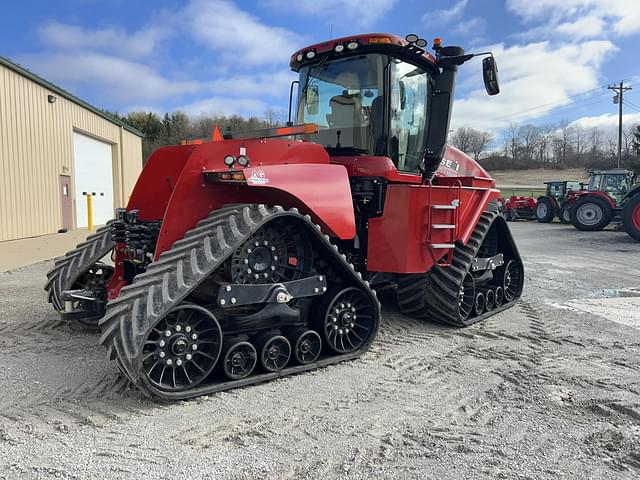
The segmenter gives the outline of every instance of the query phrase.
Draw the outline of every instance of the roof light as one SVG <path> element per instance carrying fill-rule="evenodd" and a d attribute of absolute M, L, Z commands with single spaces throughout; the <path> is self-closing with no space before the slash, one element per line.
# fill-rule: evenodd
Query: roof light
<path fill-rule="evenodd" d="M 436 49 L 441 47 L 442 43 L 442 41 L 440 37 L 435 37 L 433 41 L 433 48 Z"/>
<path fill-rule="evenodd" d="M 415 43 L 418 47 L 423 48 L 427 46 L 427 41 L 423 39 L 418 39 Z"/>
<path fill-rule="evenodd" d="M 336 46 L 335 44 L 334 50 L 336 53 L 340 53 L 344 51 L 345 48 L 343 44 L 337 44 Z"/>
<path fill-rule="evenodd" d="M 230 167 L 235 163 L 236 159 L 233 155 L 226 155 L 224 158 L 224 164 L 229 167 Z"/>
<path fill-rule="evenodd" d="M 407 42 L 411 43 L 415 43 L 420 38 L 415 34 L 407 34 L 405 38 Z"/>
<path fill-rule="evenodd" d="M 310 60 L 314 58 L 316 55 L 315 51 L 311 50 L 306 53 L 306 58 Z"/>
<path fill-rule="evenodd" d="M 347 49 L 352 50 L 353 50 L 357 49 L 359 45 L 358 42 L 354 41 L 350 41 L 352 42 L 347 43 Z"/>
<path fill-rule="evenodd" d="M 304 57 L 302 53 L 299 53 L 296 58 L 298 62 L 301 62 L 302 61 Z"/>

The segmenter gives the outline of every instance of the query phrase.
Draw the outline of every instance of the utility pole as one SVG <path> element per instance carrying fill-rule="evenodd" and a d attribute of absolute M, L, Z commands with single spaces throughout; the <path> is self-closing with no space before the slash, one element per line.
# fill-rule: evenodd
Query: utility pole
<path fill-rule="evenodd" d="M 616 92 L 616 95 L 613 99 L 615 105 L 616 102 L 619 106 L 619 115 L 618 138 L 618 148 L 617 163 L 617 167 L 620 168 L 622 153 L 621 147 L 622 143 L 622 125 L 623 103 L 623 98 L 624 92 L 633 89 L 630 87 L 625 87 L 622 80 L 618 85 L 611 85 L 607 88 Z"/>

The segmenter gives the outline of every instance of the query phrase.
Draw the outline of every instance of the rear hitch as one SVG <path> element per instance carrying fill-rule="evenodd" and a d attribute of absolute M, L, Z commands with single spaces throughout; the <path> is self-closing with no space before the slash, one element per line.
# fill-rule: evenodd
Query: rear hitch
<path fill-rule="evenodd" d="M 89 290 L 70 290 L 62 292 L 61 297 L 64 304 L 64 308 L 60 313 L 62 321 L 74 321 L 80 319 L 88 320 L 101 318 L 104 314 L 106 306 L 106 302 L 93 291 Z"/>

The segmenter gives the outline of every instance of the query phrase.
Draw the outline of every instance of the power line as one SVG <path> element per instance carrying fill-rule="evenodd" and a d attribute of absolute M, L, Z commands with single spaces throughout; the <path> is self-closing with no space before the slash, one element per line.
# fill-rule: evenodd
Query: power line
<path fill-rule="evenodd" d="M 630 107 L 640 113 L 640 106 L 637 105 L 631 102 L 627 99 L 625 99 L 624 102 L 624 104 Z"/>
<path fill-rule="evenodd" d="M 586 94 L 594 92 L 598 90 L 604 89 L 608 85 L 602 85 L 595 88 L 588 90 L 569 96 L 568 96 L 561 100 L 556 101 L 538 105 L 518 112 L 514 112 L 504 116 L 493 118 L 486 120 L 490 122 L 503 120 L 513 118 L 532 111 L 551 106 L 564 103 L 570 100 Z"/>

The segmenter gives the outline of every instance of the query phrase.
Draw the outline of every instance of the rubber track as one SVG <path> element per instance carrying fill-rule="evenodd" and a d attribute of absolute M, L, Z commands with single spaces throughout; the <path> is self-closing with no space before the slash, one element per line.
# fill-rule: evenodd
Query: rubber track
<path fill-rule="evenodd" d="M 321 233 L 320 226 L 313 224 L 309 216 L 300 214 L 297 209 L 285 210 L 281 207 L 268 207 L 264 205 L 234 205 L 215 211 L 186 234 L 184 238 L 175 242 L 170 250 L 165 252 L 129 285 L 122 289 L 119 296 L 108 303 L 105 315 L 99 322 L 102 332 L 100 343 L 107 347 L 109 359 L 116 359 L 119 367 L 132 383 L 147 395 L 173 400 L 187 398 L 247 385 L 357 357 L 367 350 L 377 332 L 380 308 L 376 295 L 369 285 L 330 241 L 328 236 Z M 327 254 L 333 253 L 336 260 L 344 266 L 344 275 L 351 277 L 353 285 L 361 288 L 370 295 L 375 311 L 375 326 L 369 341 L 358 350 L 350 354 L 330 357 L 309 365 L 289 367 L 279 372 L 266 374 L 257 374 L 242 380 L 206 385 L 201 384 L 188 391 L 166 392 L 151 385 L 143 371 L 142 364 L 142 350 L 149 331 L 175 306 L 179 304 L 203 281 L 213 272 L 243 243 L 255 232 L 265 224 L 279 217 L 294 217 L 308 226 L 309 231 L 320 243 L 325 245 Z"/>
<path fill-rule="evenodd" d="M 43 289 L 48 292 L 48 302 L 53 304 L 54 308 L 58 311 L 62 310 L 64 305 L 61 296 L 62 291 L 71 289 L 72 285 L 86 270 L 103 257 L 114 248 L 114 243 L 111 239 L 111 229 L 110 225 L 114 220 L 110 220 L 105 226 L 99 228 L 83 242 L 77 245 L 76 248 L 68 252 L 63 256 L 56 259 L 53 267 L 47 274 L 47 281 Z"/>
<path fill-rule="evenodd" d="M 470 318 L 465 321 L 460 321 L 458 313 L 458 297 L 459 289 L 490 228 L 499 212 L 484 211 L 481 216 L 475 229 L 466 245 L 457 242 L 453 254 L 451 266 L 437 266 L 425 274 L 409 275 L 400 279 L 397 292 L 398 302 L 401 311 L 407 315 L 462 327 L 479 321 L 506 309 L 513 305 L 513 301 L 484 314 Z"/>

